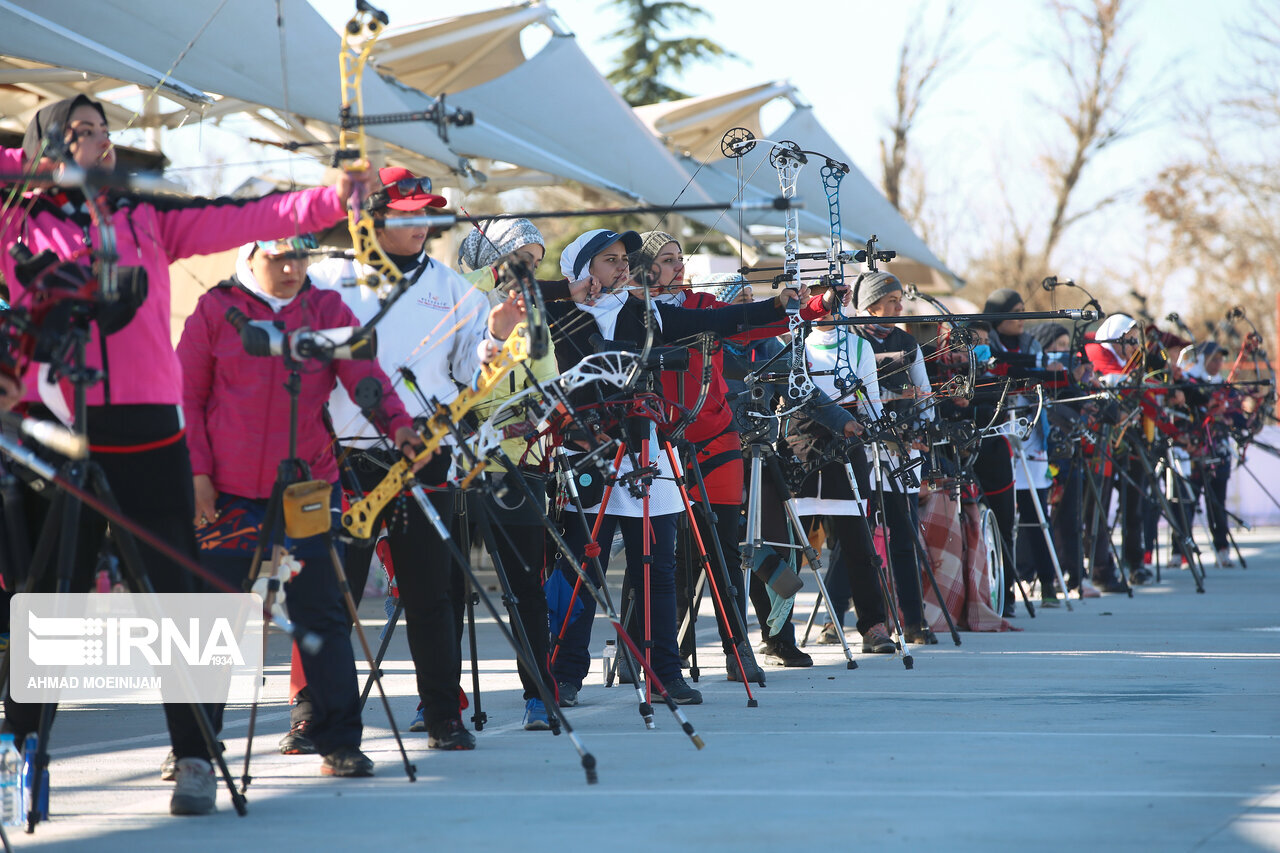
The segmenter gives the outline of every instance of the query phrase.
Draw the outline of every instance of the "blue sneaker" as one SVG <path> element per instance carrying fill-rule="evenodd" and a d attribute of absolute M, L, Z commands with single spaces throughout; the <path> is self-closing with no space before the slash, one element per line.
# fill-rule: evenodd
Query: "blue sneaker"
<path fill-rule="evenodd" d="M 547 712 L 544 704 L 538 697 L 527 700 L 523 718 L 523 728 L 528 731 L 542 731 L 551 729 Z"/>
<path fill-rule="evenodd" d="M 420 706 L 417 710 L 416 714 L 408 729 L 409 732 L 416 733 L 425 732 L 427 728 L 425 721 L 424 708 Z"/>

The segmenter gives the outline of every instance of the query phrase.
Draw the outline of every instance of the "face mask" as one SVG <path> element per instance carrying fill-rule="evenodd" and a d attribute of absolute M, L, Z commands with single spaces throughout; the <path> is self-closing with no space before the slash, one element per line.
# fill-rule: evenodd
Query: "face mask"
<path fill-rule="evenodd" d="M 991 349 L 989 345 L 985 344 L 978 344 L 973 347 L 973 352 L 976 363 L 981 366 L 985 366 L 991 359 Z"/>

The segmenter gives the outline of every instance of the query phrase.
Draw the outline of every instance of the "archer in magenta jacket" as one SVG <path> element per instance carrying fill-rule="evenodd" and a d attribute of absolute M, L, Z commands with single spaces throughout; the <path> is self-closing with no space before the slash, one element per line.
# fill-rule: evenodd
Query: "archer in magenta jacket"
<path fill-rule="evenodd" d="M 239 274 L 204 293 L 186 324 L 177 350 L 184 377 L 184 411 L 193 475 L 209 475 L 217 492 L 255 499 L 269 499 L 279 463 L 289 454 L 289 396 L 283 386 L 288 376 L 282 357 L 250 356 L 244 351 L 238 331 L 224 318 L 228 308 L 236 307 L 252 320 L 277 321 L 289 332 L 305 326 L 315 330 L 361 325 L 337 291 L 313 288 L 308 280 L 295 298 L 277 312 L 265 299 L 247 289 Z M 312 477 L 336 483 L 338 473 L 333 444 L 320 416 L 323 407 L 339 379 L 349 395 L 360 380 L 371 375 L 383 386 L 383 432 L 388 435 L 413 424 L 377 361 L 336 360 L 326 363 L 309 361 L 302 373 L 299 405 L 298 456 L 311 467 Z"/>

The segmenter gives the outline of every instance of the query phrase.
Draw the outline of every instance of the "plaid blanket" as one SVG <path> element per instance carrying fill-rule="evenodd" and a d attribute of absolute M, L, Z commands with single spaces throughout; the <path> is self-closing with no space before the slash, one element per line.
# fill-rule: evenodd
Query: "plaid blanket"
<path fill-rule="evenodd" d="M 989 581 L 987 576 L 985 551 L 982 546 L 977 506 L 964 505 L 962 515 L 957 513 L 956 502 L 950 495 L 944 492 L 922 490 L 920 496 L 920 514 L 925 543 L 935 576 L 949 613 L 959 630 L 991 632 L 1019 630 L 992 610 Z M 926 619 L 935 632 L 947 631 L 946 621 L 928 578 L 922 575 L 921 582 L 924 593 L 924 610 Z"/>

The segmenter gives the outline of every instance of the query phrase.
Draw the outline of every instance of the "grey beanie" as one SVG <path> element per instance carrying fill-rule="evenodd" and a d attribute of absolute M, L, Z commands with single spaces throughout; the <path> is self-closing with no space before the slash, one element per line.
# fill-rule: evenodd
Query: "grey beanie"
<path fill-rule="evenodd" d="M 987 298 L 983 308 L 983 314 L 998 313 L 1010 313 L 1017 305 L 1025 303 L 1023 297 L 1015 290 L 1008 288 L 1000 288 L 991 293 Z"/>
<path fill-rule="evenodd" d="M 502 257 L 528 244 L 546 245 L 540 231 L 527 219 L 517 218 L 492 221 L 482 232 L 478 227 L 468 233 L 459 246 L 458 257 L 459 265 L 469 271 L 489 266 Z"/>
<path fill-rule="evenodd" d="M 866 309 L 884 297 L 896 292 L 901 292 L 903 288 L 899 280 L 889 272 L 883 271 L 877 271 L 863 274 L 855 285 L 854 299 L 856 308 L 861 311 Z"/>
<path fill-rule="evenodd" d="M 642 241 L 640 249 L 631 255 L 631 267 L 648 271 L 653 264 L 659 252 L 669 243 L 674 242 L 679 246 L 679 241 L 667 232 L 655 231 L 643 232 L 639 235 Z"/>

